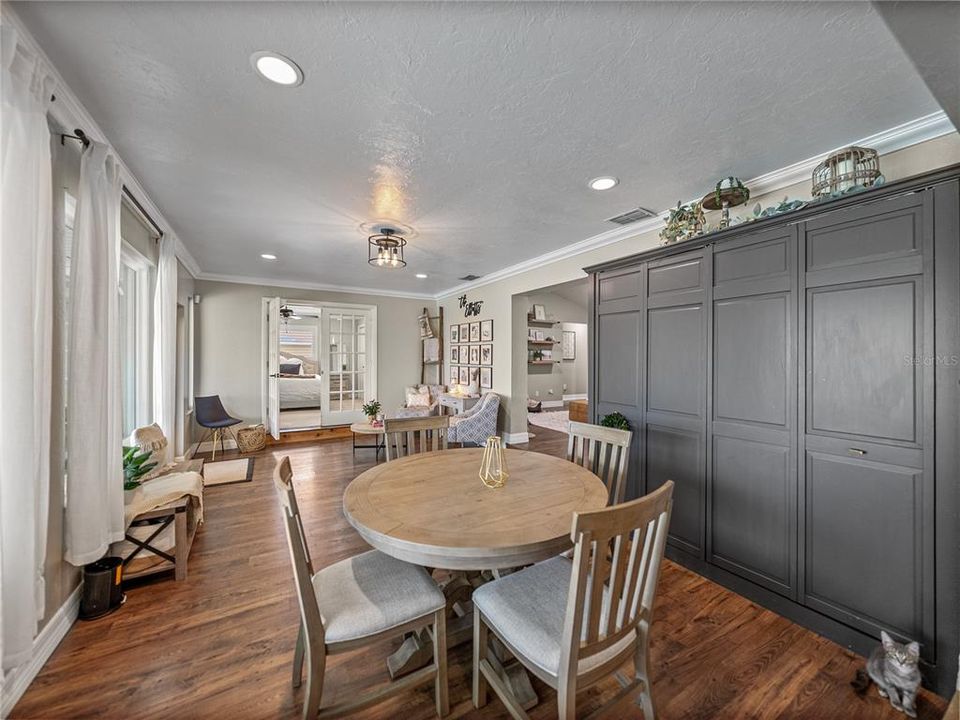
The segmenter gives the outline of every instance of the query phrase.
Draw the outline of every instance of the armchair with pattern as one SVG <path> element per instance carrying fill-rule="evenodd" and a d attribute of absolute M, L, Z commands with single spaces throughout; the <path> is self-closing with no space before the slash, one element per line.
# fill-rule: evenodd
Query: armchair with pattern
<path fill-rule="evenodd" d="M 468 444 L 483 445 L 488 437 L 496 435 L 500 398 L 498 394 L 491 392 L 487 392 L 480 401 L 467 411 L 451 418 L 448 434 L 448 442 L 458 442 L 463 445 Z"/>

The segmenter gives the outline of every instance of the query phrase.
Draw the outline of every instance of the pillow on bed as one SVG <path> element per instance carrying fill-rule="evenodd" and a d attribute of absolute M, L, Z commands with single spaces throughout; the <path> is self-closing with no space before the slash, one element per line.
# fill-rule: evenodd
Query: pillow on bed
<path fill-rule="evenodd" d="M 302 365 L 299 363 L 281 363 L 279 367 L 279 372 L 282 374 L 297 375 L 302 373 Z"/>

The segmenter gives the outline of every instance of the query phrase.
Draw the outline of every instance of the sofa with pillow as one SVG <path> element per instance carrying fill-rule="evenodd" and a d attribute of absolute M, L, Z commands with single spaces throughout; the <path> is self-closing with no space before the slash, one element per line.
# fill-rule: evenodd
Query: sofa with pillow
<path fill-rule="evenodd" d="M 405 404 L 392 415 L 397 418 L 427 417 L 439 414 L 439 406 L 440 395 L 446 391 L 446 385 L 416 385 L 405 388 Z"/>

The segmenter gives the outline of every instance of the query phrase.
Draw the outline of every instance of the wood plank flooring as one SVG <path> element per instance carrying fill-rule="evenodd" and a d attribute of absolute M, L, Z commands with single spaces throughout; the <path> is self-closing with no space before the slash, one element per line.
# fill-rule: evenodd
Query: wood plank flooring
<path fill-rule="evenodd" d="M 171 575 L 129 583 L 127 605 L 109 617 L 74 626 L 15 709 L 12 718 L 231 718 L 299 718 L 303 688 L 293 692 L 289 682 L 298 618 L 292 575 L 271 474 L 279 456 L 290 455 L 314 562 L 320 567 L 367 549 L 342 516 L 341 496 L 350 479 L 373 464 L 373 450 L 358 450 L 354 457 L 348 440 L 267 448 L 256 456 L 254 482 L 209 488 L 205 495 L 205 523 L 196 536 L 186 582 L 174 582 Z M 791 718 L 869 720 L 904 718 L 872 689 L 861 699 L 848 686 L 862 658 L 668 561 L 662 573 L 651 643 L 653 691 L 660 718 Z M 326 676 L 325 705 L 387 679 L 385 660 L 399 640 L 331 659 Z M 504 708 L 496 699 L 480 712 L 471 707 L 469 645 L 450 652 L 451 718 L 507 718 Z M 363 714 L 366 718 L 434 719 L 433 693 L 429 686 L 397 697 Z M 613 678 L 578 694 L 578 716 L 585 716 L 615 696 L 619 687 Z M 540 427 L 528 448 L 562 456 L 567 437 Z M 556 718 L 555 694 L 537 681 L 533 682 L 542 702 L 530 713 L 534 719 Z M 947 703 L 925 691 L 917 704 L 921 719 L 940 718 Z M 628 696 L 603 715 L 608 718 L 638 718 L 643 716 Z"/>

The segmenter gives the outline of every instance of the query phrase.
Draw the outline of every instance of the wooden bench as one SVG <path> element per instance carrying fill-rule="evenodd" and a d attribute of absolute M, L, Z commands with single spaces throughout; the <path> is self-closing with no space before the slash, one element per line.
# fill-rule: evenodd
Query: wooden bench
<path fill-rule="evenodd" d="M 173 569 L 176 581 L 187 579 L 187 561 L 197 529 L 196 507 L 191 496 L 184 496 L 160 507 L 137 515 L 125 533 L 125 540 L 133 544 L 136 548 L 123 559 L 123 579 L 133 579 Z M 174 527 L 174 546 L 172 551 L 165 551 L 151 545 L 172 523 Z M 203 459 L 183 460 L 171 469 L 169 473 L 186 472 L 197 472 L 202 474 Z M 135 537 L 129 532 L 132 527 L 152 527 L 156 528 L 145 540 Z M 153 553 L 157 559 L 137 557 L 144 550 Z"/>

